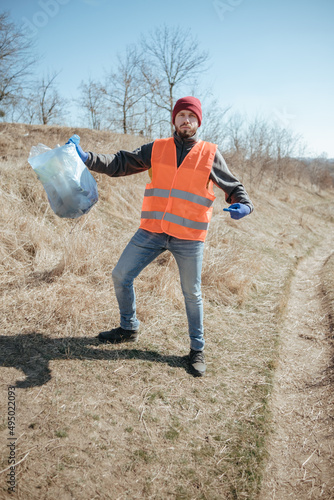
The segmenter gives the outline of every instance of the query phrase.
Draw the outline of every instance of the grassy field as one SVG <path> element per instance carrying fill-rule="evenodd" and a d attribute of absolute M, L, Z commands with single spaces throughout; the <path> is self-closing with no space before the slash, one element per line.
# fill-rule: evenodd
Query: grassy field
<path fill-rule="evenodd" d="M 334 332 L 334 251 L 329 257 L 325 263 L 323 270 L 323 276 L 322 276 L 324 291 L 325 296 L 329 315 L 330 316 L 332 332 Z"/>
<path fill-rule="evenodd" d="M 273 194 L 265 187 L 249 193 L 255 205 L 254 214 L 240 221 L 233 221 L 224 211 L 224 194 L 217 189 L 213 217 L 206 245 L 202 275 L 208 372 L 202 380 L 188 374 L 185 357 L 189 350 L 186 318 L 176 265 L 170 254 L 163 254 L 136 279 L 136 290 L 141 331 L 139 342 L 134 345 L 100 345 L 95 338 L 99 331 L 118 326 L 119 314 L 110 274 L 124 247 L 139 225 L 140 210 L 147 174 L 116 179 L 94 174 L 98 183 L 99 201 L 88 214 L 76 221 L 60 219 L 52 213 L 43 189 L 27 161 L 30 147 L 41 142 L 51 147 L 65 142 L 75 132 L 79 132 L 83 149 L 102 152 L 132 149 L 143 143 L 144 139 L 88 130 L 3 124 L 0 129 L 0 173 L 1 331 L 0 344 L 1 418 L 0 425 L 1 472 L 8 467 L 7 395 L 9 386 L 15 385 L 15 448 L 17 497 L 24 499 L 167 499 L 256 499 L 266 455 L 266 438 L 272 426 L 267 404 L 277 359 L 281 324 L 291 279 L 298 262 L 320 245 L 324 234 L 334 228 L 334 192 L 316 193 L 306 186 L 283 185 Z M 334 304 L 334 262 L 332 257 L 327 260 L 324 284 L 329 310 Z M 0 476 L 0 498 L 8 498 L 6 470 Z"/>

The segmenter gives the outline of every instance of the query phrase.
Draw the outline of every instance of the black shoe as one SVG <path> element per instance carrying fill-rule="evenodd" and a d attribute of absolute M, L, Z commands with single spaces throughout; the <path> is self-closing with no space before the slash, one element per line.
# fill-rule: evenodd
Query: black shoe
<path fill-rule="evenodd" d="M 136 342 L 138 339 L 138 330 L 126 330 L 120 327 L 109 330 L 111 331 L 99 332 L 98 339 L 103 342 L 115 343 L 128 342 Z"/>
<path fill-rule="evenodd" d="M 191 373 L 195 376 L 202 376 L 205 374 L 206 368 L 204 352 L 202 351 L 197 351 L 192 349 L 190 350 L 189 359 L 189 366 Z"/>

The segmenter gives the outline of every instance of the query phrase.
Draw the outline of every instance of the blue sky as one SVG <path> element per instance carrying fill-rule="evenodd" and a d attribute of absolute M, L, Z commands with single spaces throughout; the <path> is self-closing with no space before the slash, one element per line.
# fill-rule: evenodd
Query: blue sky
<path fill-rule="evenodd" d="M 139 42 L 140 36 L 163 24 L 190 29 L 199 42 L 200 48 L 210 52 L 210 68 L 201 81 L 202 85 L 210 88 L 222 107 L 231 106 L 233 110 L 251 117 L 259 114 L 275 120 L 302 135 L 308 146 L 308 153 L 315 155 L 325 152 L 330 157 L 334 157 L 334 63 L 333 59 L 334 43 L 334 0 L 193 0 L 187 2 L 176 0 L 161 1 L 55 0 L 0 0 L 1 11 L 8 10 L 14 22 L 27 25 L 36 43 L 37 51 L 43 56 L 38 66 L 38 72 L 42 75 L 48 71 L 61 71 L 58 80 L 60 93 L 70 99 L 78 98 L 78 87 L 81 81 L 89 78 L 102 79 L 105 72 L 117 65 L 117 53 L 122 53 L 128 44 Z"/>

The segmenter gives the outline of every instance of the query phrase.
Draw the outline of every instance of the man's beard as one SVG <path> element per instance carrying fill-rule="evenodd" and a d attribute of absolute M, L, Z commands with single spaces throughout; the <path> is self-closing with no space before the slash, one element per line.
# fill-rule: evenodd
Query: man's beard
<path fill-rule="evenodd" d="M 179 127 L 177 127 L 176 130 L 177 134 L 182 138 L 188 138 L 193 136 L 196 133 L 196 129 L 195 131 L 192 129 L 182 129 Z"/>

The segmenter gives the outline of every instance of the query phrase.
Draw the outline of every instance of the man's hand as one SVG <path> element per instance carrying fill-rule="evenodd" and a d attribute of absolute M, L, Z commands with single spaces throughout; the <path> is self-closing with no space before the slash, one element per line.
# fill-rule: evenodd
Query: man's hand
<path fill-rule="evenodd" d="M 249 214 L 251 211 L 250 207 L 248 205 L 239 203 L 231 204 L 229 208 L 224 208 L 223 211 L 224 211 L 230 212 L 230 215 L 232 219 L 240 219 L 245 216 Z"/>
<path fill-rule="evenodd" d="M 75 134 L 68 140 L 66 144 L 73 143 L 75 146 L 78 154 L 83 162 L 84 164 L 87 160 L 89 155 L 87 154 L 89 153 L 84 152 L 79 144 L 80 140 L 80 137 L 76 134 Z"/>

